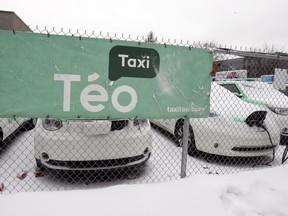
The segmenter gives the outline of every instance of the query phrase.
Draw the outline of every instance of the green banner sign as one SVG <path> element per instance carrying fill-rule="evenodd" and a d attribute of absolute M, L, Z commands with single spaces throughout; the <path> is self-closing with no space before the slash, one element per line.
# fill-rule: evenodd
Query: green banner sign
<path fill-rule="evenodd" d="M 152 118 L 207 117 L 209 113 L 210 75 L 212 68 L 212 55 L 208 50 L 176 46 L 90 38 L 29 33 L 4 31 L 0 31 L 0 117 L 55 117 L 63 119 L 86 118 L 98 119 Z"/>

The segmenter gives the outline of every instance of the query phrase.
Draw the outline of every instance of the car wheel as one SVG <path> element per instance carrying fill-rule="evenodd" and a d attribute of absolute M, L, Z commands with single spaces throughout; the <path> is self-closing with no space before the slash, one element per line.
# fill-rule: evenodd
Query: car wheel
<path fill-rule="evenodd" d="M 184 119 L 179 119 L 176 124 L 175 127 L 174 135 L 175 137 L 175 141 L 178 147 L 182 147 L 183 145 L 183 135 L 184 123 Z M 190 156 L 194 156 L 196 155 L 198 151 L 196 147 L 194 135 L 193 130 L 190 124 L 189 126 L 188 143 L 188 153 Z"/>

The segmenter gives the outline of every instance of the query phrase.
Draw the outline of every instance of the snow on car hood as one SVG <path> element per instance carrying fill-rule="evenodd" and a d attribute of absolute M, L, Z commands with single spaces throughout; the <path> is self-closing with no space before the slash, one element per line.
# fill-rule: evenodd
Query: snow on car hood
<path fill-rule="evenodd" d="M 215 82 L 212 82 L 211 87 L 210 108 L 211 112 L 215 112 L 217 114 L 227 118 L 241 119 L 245 119 L 252 113 L 259 110 L 267 110 L 266 106 L 256 105 L 245 102 L 226 89 Z"/>
<path fill-rule="evenodd" d="M 248 100 L 250 100 L 267 104 L 269 106 L 285 108 L 288 107 L 288 97 L 279 91 L 275 89 L 274 89 L 273 85 L 267 83 L 259 82 L 238 82 L 239 85 L 247 97 Z"/>

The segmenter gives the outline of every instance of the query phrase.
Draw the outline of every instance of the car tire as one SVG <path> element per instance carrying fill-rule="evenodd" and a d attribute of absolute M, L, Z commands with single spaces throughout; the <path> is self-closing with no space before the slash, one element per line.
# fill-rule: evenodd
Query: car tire
<path fill-rule="evenodd" d="M 176 122 L 174 134 L 175 138 L 176 145 L 179 147 L 182 147 L 183 143 L 183 133 L 184 123 L 184 119 L 180 119 Z M 197 148 L 196 147 L 194 133 L 192 128 L 190 124 L 189 126 L 189 130 L 188 145 L 188 154 L 191 156 L 196 156 L 198 152 Z"/>
<path fill-rule="evenodd" d="M 40 160 L 35 158 L 36 162 L 36 164 L 37 168 L 41 171 L 45 171 L 46 169 L 46 167 L 42 164 Z"/>

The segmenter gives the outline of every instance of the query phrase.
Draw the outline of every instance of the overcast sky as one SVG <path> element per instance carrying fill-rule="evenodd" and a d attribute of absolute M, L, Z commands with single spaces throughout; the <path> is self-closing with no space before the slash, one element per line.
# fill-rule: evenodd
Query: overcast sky
<path fill-rule="evenodd" d="M 288 0 L 190 0 L 164 1 L 158 0 L 145 0 L 141 1 L 135 0 L 77 0 L 49 0 L 44 1 L 38 0 L 1 0 L 0 10 L 7 10 L 16 12 L 21 19 L 27 24 L 31 26 L 43 26 L 77 30 L 93 30 L 97 32 L 122 33 L 133 36 L 133 37 L 146 35 L 152 29 L 158 38 L 183 40 L 185 41 L 216 42 L 223 45 L 241 47 L 264 47 L 265 44 L 276 46 L 279 51 L 288 50 Z"/>

